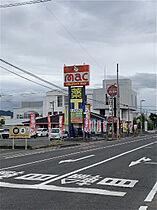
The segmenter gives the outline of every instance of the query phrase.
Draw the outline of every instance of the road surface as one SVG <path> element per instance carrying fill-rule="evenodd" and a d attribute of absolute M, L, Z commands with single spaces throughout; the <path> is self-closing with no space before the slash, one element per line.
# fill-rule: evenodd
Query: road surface
<path fill-rule="evenodd" d="M 157 205 L 157 199 L 156 195 L 157 189 L 157 140 L 155 134 L 151 135 L 112 141 L 107 141 L 93 142 L 83 145 L 75 147 L 55 149 L 54 148 L 44 149 L 37 151 L 29 151 L 15 155 L 9 153 L 1 157 L 0 182 L 1 196 L 0 209 L 6 210 L 10 209 L 14 210 L 19 209 L 25 210 L 27 209 L 40 210 L 38 209 L 73 210 L 77 209 L 86 210 L 96 209 L 103 210 L 112 210 L 116 209 L 123 210 L 147 210 L 156 209 Z"/>

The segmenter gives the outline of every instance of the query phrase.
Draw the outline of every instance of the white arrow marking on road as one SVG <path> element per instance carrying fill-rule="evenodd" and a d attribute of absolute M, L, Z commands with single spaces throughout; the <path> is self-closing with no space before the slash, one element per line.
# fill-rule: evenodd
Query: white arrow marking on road
<path fill-rule="evenodd" d="M 149 158 L 144 157 L 136 161 L 132 161 L 129 166 L 129 167 L 134 166 L 143 162 L 146 162 L 152 160 Z"/>
<path fill-rule="evenodd" d="M 96 155 L 88 155 L 90 156 L 81 157 L 83 158 L 73 159 L 63 160 L 59 162 L 59 164 L 63 163 L 72 162 L 76 162 L 80 160 L 81 160 L 95 156 Z"/>

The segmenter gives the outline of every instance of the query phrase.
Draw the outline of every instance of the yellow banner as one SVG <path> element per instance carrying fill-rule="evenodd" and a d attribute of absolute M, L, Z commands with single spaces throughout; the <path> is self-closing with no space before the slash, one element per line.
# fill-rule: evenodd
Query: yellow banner
<path fill-rule="evenodd" d="M 123 122 L 123 132 L 127 132 L 127 123 Z"/>
<path fill-rule="evenodd" d="M 64 125 L 68 125 L 68 118 L 69 120 L 68 113 L 69 115 L 68 105 L 65 105 L 64 112 Z"/>

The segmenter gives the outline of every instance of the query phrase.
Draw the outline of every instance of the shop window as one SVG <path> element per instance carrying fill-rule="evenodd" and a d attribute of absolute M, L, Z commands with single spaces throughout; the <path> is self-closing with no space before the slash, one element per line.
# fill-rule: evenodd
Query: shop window
<path fill-rule="evenodd" d="M 57 96 L 57 101 L 58 107 L 62 107 L 62 96 Z"/>

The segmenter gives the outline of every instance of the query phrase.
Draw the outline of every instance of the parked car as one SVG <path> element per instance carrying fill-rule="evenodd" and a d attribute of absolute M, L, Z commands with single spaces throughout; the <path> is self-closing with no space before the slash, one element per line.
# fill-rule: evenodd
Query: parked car
<path fill-rule="evenodd" d="M 7 139 L 9 138 L 9 128 L 3 128 L 5 129 L 0 129 L 0 138 Z"/>
<path fill-rule="evenodd" d="M 52 128 L 51 133 L 49 133 L 49 140 L 55 140 L 63 138 L 66 138 L 67 136 L 67 135 L 63 129 L 63 134 L 60 133 L 59 128 Z"/>
<path fill-rule="evenodd" d="M 37 131 L 37 136 L 48 136 L 48 130 L 45 128 L 38 128 Z"/>

